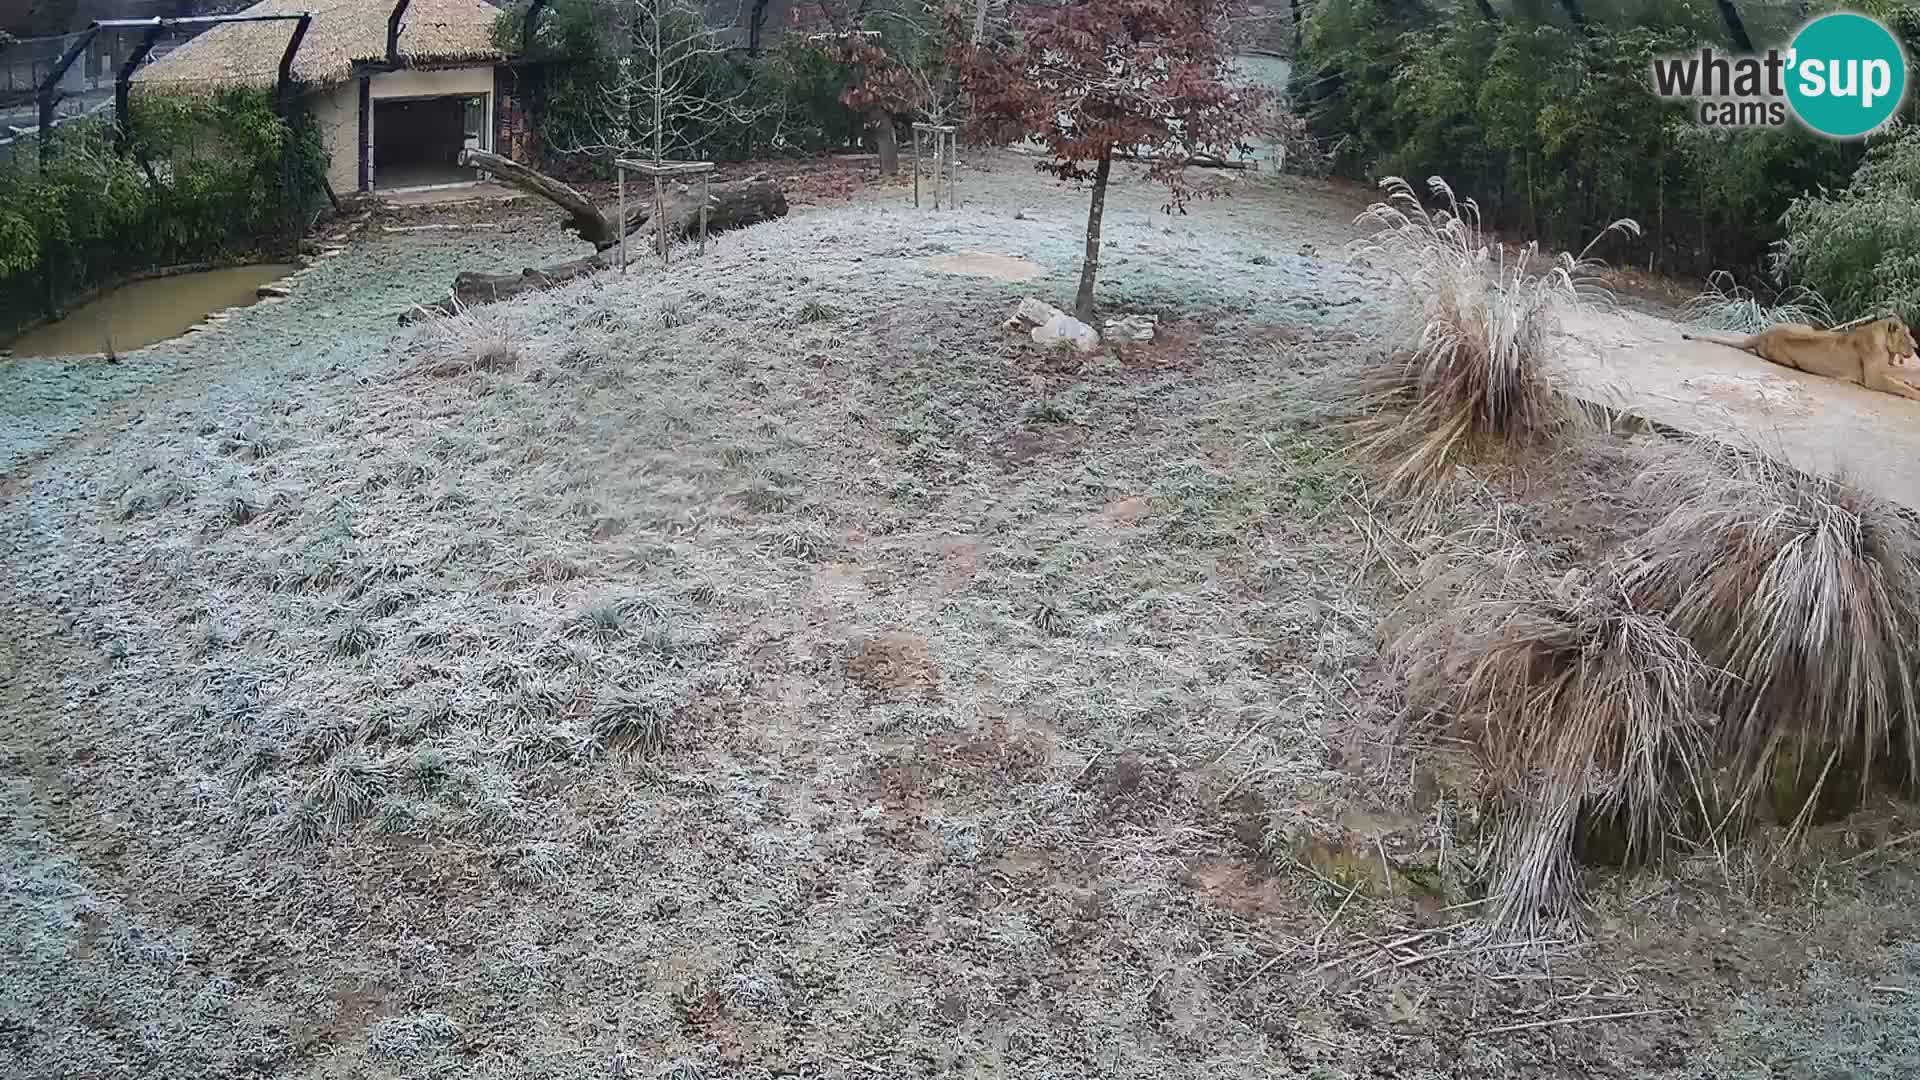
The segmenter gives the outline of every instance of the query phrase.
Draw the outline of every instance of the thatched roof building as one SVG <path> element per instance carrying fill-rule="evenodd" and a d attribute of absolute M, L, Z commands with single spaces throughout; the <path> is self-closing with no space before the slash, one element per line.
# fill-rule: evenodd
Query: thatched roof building
<path fill-rule="evenodd" d="M 388 26 L 397 0 L 265 0 L 245 10 L 253 14 L 309 12 L 312 22 L 294 58 L 292 73 L 304 112 L 315 122 L 328 159 L 327 178 L 332 190 L 372 192 L 473 183 L 476 171 L 458 164 L 462 150 L 511 145 L 528 130 L 519 80 L 492 38 L 501 10 L 484 0 L 408 0 L 394 49 L 389 55 Z M 237 87 L 272 88 L 295 25 L 291 21 L 217 24 L 136 72 L 133 81 L 136 100 L 149 94 L 202 93 Z"/>
<path fill-rule="evenodd" d="M 221 87 L 238 85 L 272 87 L 293 25 L 287 22 L 216 25 L 135 74 L 135 87 Z M 378 64 L 387 61 L 387 25 L 395 0 L 263 0 L 246 11 L 252 13 L 308 11 L 313 15 L 311 27 L 294 61 L 293 77 L 311 89 L 336 85 L 356 76 L 355 64 Z M 503 58 L 491 35 L 499 9 L 483 0 L 410 0 L 399 37 L 399 63 L 411 67 L 494 62 Z"/>

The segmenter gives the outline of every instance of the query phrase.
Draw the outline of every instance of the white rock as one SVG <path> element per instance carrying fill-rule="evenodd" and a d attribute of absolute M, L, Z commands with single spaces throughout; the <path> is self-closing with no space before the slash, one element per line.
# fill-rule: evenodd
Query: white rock
<path fill-rule="evenodd" d="M 1005 324 L 1008 329 L 1019 329 L 1033 325 L 1043 325 L 1064 313 L 1051 305 L 1030 297 L 1021 300 Z"/>
<path fill-rule="evenodd" d="M 1099 346 L 1099 334 L 1092 327 L 1057 308 L 1033 298 L 1026 298 L 1021 301 L 1004 325 L 1009 330 L 1032 326 L 1031 336 L 1035 342 L 1047 347 L 1055 347 L 1065 343 L 1081 353 L 1094 352 Z"/>
<path fill-rule="evenodd" d="M 1032 329 L 1031 336 L 1035 342 L 1046 347 L 1054 347 L 1064 343 L 1081 353 L 1090 353 L 1098 350 L 1100 339 L 1098 333 L 1089 325 L 1065 313 L 1057 312 L 1047 322 Z"/>
<path fill-rule="evenodd" d="M 1023 208 L 1015 212 L 1014 216 L 1016 220 L 1031 221 L 1038 219 L 1038 212 L 1030 208 Z"/>
<path fill-rule="evenodd" d="M 1135 343 L 1149 343 L 1154 340 L 1157 329 L 1157 316 L 1149 314 L 1136 314 L 1107 320 L 1105 326 L 1103 337 L 1108 340 L 1118 339 Z"/>

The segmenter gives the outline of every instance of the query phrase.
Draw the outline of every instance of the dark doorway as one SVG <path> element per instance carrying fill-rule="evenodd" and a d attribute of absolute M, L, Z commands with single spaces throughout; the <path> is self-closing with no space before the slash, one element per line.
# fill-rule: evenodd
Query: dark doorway
<path fill-rule="evenodd" d="M 485 148 L 473 118 L 484 113 L 485 97 L 451 97 L 375 101 L 373 108 L 373 186 L 381 190 L 469 182 L 477 179 L 475 170 L 461 168 L 457 163 L 459 152 L 468 145 Z"/>

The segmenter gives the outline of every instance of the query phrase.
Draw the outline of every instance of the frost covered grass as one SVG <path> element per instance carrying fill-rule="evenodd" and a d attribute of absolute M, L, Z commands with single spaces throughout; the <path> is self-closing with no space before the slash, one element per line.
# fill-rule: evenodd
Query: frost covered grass
<path fill-rule="evenodd" d="M 1568 1002 L 1712 1002 L 1692 973 L 1649 973 L 1615 951 L 1561 950 L 1548 974 L 1471 946 L 1476 810 L 1422 748 L 1353 746 L 1357 720 L 1382 711 L 1373 598 L 1403 552 L 1357 514 L 1355 476 L 1296 388 L 1307 372 L 1348 361 L 1374 282 L 1293 250 L 1287 190 L 1162 218 L 1150 188 L 1116 188 L 1103 301 L 1160 316 L 1163 340 L 1085 359 L 1043 354 L 997 325 L 1021 294 L 1063 302 L 1077 265 L 1084 197 L 1036 186 L 1024 164 L 970 183 L 958 214 L 862 208 L 816 212 L 723 238 L 704 259 L 589 281 L 393 335 L 392 314 L 443 289 L 450 272 L 386 290 L 317 349 L 262 356 L 266 322 L 220 330 L 251 348 L 99 416 L 4 493 L 0 742 L 6 828 L 0 928 L 0 1071 L 10 1075 L 402 1076 L 813 1075 L 1417 1075 L 1437 1061 L 1490 1061 L 1507 1075 L 1555 1075 L 1566 1060 L 1657 1066 L 1701 1037 L 1690 1014 L 1623 1048 L 1614 1026 L 1481 1035 L 1489 1017 L 1558 1015 Z M 1649 902 L 1635 878 L 1611 912 L 1662 946 L 1723 913 L 1680 912 L 1701 887 L 1687 878 Z M 1027 286 L 932 272 L 928 257 L 970 251 L 1025 256 L 1050 272 Z M 1750 937 L 1779 913 L 1746 911 L 1734 934 L 1700 937 L 1701 971 L 1779 946 Z M 1898 936 L 1919 908 L 1877 900 L 1839 925 Z M 1447 935 L 1384 951 L 1413 926 Z M 1501 520 L 1552 517 L 1531 501 Z M 345 265 L 324 296 L 351 296 Z M 25 387 L 49 369 L 5 373 Z"/>
<path fill-rule="evenodd" d="M 32 657 L 34 724 L 11 720 L 7 742 L 67 765 L 51 831 L 87 852 L 115 851 L 93 871 L 130 883 L 128 914 L 196 956 L 233 957 L 236 991 L 264 1026 L 257 1058 L 221 1058 L 208 1075 L 362 1067 L 404 1076 L 480 1067 L 510 1039 L 514 1072 L 601 1076 L 613 1060 L 875 1060 L 918 1074 L 923 1056 L 989 1054 L 1007 1029 L 1034 1068 L 1096 1039 L 1130 1069 L 1155 1071 L 1197 1022 L 1240 1031 L 1207 1054 L 1225 1069 L 1260 1053 L 1262 941 L 1297 916 L 1243 911 L 1188 880 L 1188 864 L 1244 860 L 1241 834 L 1313 825 L 1295 790 L 1325 774 L 1326 691 L 1371 648 L 1345 597 L 1351 563 L 1305 531 L 1348 482 L 1327 441 L 1286 417 L 1287 379 L 1246 336 L 1269 321 L 1319 333 L 1349 272 L 1327 263 L 1185 290 L 1180 267 L 1238 257 L 1240 241 L 1119 232 L 1118 246 L 1166 251 L 1115 277 L 1110 295 L 1186 328 L 1163 345 L 1072 363 L 998 330 L 1014 287 L 930 271 L 926 256 L 1005 243 L 1003 214 L 918 216 L 856 208 L 753 229 L 668 274 L 640 270 L 423 325 L 336 368 L 234 383 L 159 407 L 113 440 L 75 446 L 42 464 L 4 538 Z M 101 1063 L 159 995 L 115 1000 L 97 1038 L 31 1027 L 24 1074 L 54 1045 Z M 1044 1006 L 1036 993 L 1091 954 L 1124 978 Z M 1074 229 L 1040 223 L 1020 246 L 1070 283 Z M 1300 640 L 1323 681 L 1274 660 L 1276 635 Z M 35 969 L 36 993 L 61 992 L 56 969 Z"/>

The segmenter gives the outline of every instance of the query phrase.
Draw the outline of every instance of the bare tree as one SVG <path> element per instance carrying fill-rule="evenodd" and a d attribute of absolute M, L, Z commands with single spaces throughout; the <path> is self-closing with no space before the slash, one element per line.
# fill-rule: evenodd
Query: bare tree
<path fill-rule="evenodd" d="M 607 78 L 603 80 L 588 126 L 590 136 L 563 150 L 594 156 L 644 154 L 656 162 L 699 157 L 710 132 L 751 126 L 770 113 L 770 105 L 753 97 L 744 81 L 735 83 L 728 79 L 727 43 L 721 33 L 708 26 L 703 5 L 694 0 L 600 0 L 598 13 L 617 57 Z"/>

